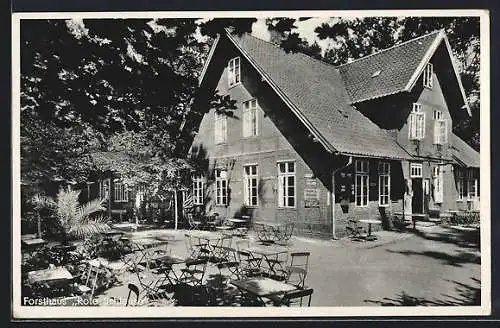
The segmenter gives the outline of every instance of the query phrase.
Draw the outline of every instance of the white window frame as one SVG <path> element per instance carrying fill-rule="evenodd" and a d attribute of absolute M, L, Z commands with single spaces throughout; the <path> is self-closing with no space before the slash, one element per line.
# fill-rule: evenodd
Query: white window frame
<path fill-rule="evenodd" d="M 203 176 L 195 176 L 197 177 L 193 177 L 193 185 L 192 189 L 193 195 L 193 204 L 196 205 L 203 205 L 204 197 L 204 181 Z"/>
<path fill-rule="evenodd" d="M 108 199 L 108 198 L 110 194 L 110 179 L 104 179 L 106 180 L 101 180 L 99 183 L 99 197 L 102 199 Z"/>
<path fill-rule="evenodd" d="M 443 112 L 439 110 L 435 110 L 434 113 L 434 144 L 441 145 L 446 144 L 448 140 L 447 135 L 448 135 L 447 130 L 447 120 L 443 118 Z"/>
<path fill-rule="evenodd" d="M 228 191 L 227 193 L 228 185 L 228 181 L 226 176 L 221 173 L 226 171 L 222 169 L 216 169 L 215 172 L 215 177 L 216 205 L 220 205 L 223 206 L 228 205 Z"/>
<path fill-rule="evenodd" d="M 241 62 L 240 57 L 236 57 L 229 60 L 228 65 L 228 83 L 229 87 L 233 87 L 241 82 Z"/>
<path fill-rule="evenodd" d="M 422 178 L 423 176 L 422 169 L 423 171 L 422 163 L 410 163 L 410 178 Z"/>
<path fill-rule="evenodd" d="M 367 207 L 369 202 L 369 160 L 355 160 L 355 203 L 356 207 Z"/>
<path fill-rule="evenodd" d="M 474 200 L 478 198 L 478 180 L 475 176 L 474 178 L 473 171 L 468 169 L 467 174 L 467 199 L 470 200 Z"/>
<path fill-rule="evenodd" d="M 250 100 L 243 103 L 243 138 L 249 137 L 258 136 L 258 103 L 256 98 Z"/>
<path fill-rule="evenodd" d="M 420 140 L 425 138 L 425 112 L 422 111 L 422 105 L 418 103 L 413 103 L 411 112 L 409 116 L 408 133 L 410 140 Z"/>
<path fill-rule="evenodd" d="M 444 197 L 444 187 L 443 182 L 444 184 L 443 173 L 443 169 L 441 165 L 438 165 L 433 168 L 434 196 L 434 202 L 437 203 L 443 203 Z"/>
<path fill-rule="evenodd" d="M 379 183 L 379 206 L 385 207 L 389 205 L 391 197 L 391 181 L 390 177 L 391 171 L 391 167 L 389 162 L 384 162 L 380 161 L 378 165 Z M 387 189 L 387 193 L 385 192 Z"/>
<path fill-rule="evenodd" d="M 425 67 L 423 74 L 423 86 L 427 88 L 432 89 L 433 85 L 433 64 L 431 63 L 427 63 L 427 64 Z"/>
<path fill-rule="evenodd" d="M 114 183 L 114 202 L 128 202 L 128 191 L 126 186 L 123 182 L 119 181 Z"/>
<path fill-rule="evenodd" d="M 278 177 L 278 207 L 283 208 L 296 208 L 297 199 L 296 188 L 297 190 L 296 170 L 296 166 L 295 161 L 280 161 L 277 163 Z M 290 195 L 290 178 L 292 178 L 293 184 L 293 195 Z M 282 171 L 281 169 L 285 169 Z"/>
<path fill-rule="evenodd" d="M 468 184 L 467 179 L 466 179 L 464 170 L 460 168 L 457 168 L 456 177 L 457 177 L 456 184 L 457 185 L 458 201 L 464 201 L 468 196 L 467 190 Z"/>
<path fill-rule="evenodd" d="M 214 114 L 214 136 L 215 144 L 219 144 L 228 142 L 227 141 L 227 116 L 223 114 L 220 114 L 215 111 Z"/>
<path fill-rule="evenodd" d="M 243 166 L 244 182 L 244 204 L 249 207 L 259 207 L 258 192 L 259 185 L 258 176 L 258 164 L 247 164 Z M 251 186 L 253 181 L 255 182 L 255 186 Z M 252 172 L 254 167 L 256 171 Z M 246 172 L 248 168 L 249 172 Z"/>

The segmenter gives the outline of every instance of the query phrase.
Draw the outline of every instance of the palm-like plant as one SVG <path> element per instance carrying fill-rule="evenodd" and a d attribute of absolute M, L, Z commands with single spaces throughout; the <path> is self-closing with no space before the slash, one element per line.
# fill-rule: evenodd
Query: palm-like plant
<path fill-rule="evenodd" d="M 105 199 L 94 199 L 80 206 L 78 199 L 81 191 L 68 191 L 60 190 L 55 201 L 52 197 L 43 196 L 38 194 L 33 197 L 32 201 L 35 206 L 35 209 L 39 210 L 43 208 L 47 208 L 53 211 L 63 234 L 65 239 L 69 237 L 77 239 L 82 239 L 93 235 L 99 233 L 110 230 L 109 224 L 105 223 L 106 219 L 103 215 L 95 216 L 92 214 L 106 210 L 102 205 Z"/>

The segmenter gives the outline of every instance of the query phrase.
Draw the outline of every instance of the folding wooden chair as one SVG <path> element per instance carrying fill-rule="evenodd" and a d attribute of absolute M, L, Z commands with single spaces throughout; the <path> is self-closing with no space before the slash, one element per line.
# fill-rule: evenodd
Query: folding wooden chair
<path fill-rule="evenodd" d="M 213 253 L 213 259 L 210 259 L 215 263 L 227 261 L 228 255 L 229 257 L 228 251 L 230 248 L 232 244 L 232 239 L 233 239 L 232 235 L 224 234 L 223 235 L 218 241 L 217 245 L 214 246 Z"/>
<path fill-rule="evenodd" d="M 178 282 L 192 286 L 199 286 L 203 285 L 203 280 L 206 270 L 206 266 L 209 260 L 204 258 L 202 259 L 194 259 L 186 261 L 185 268 L 181 269 L 181 273 L 179 277 Z"/>
<path fill-rule="evenodd" d="M 248 277 L 261 276 L 262 272 L 261 267 L 262 257 L 257 257 L 252 253 L 246 250 L 251 246 L 248 240 L 238 240 L 236 243 L 238 260 L 240 263 L 241 270 L 244 275 Z"/>
<path fill-rule="evenodd" d="M 190 229 L 188 230 L 199 230 L 202 223 L 201 221 L 196 218 L 195 218 L 193 213 L 188 213 L 187 215 L 188 221 L 188 225 L 189 223 Z"/>
<path fill-rule="evenodd" d="M 295 286 L 299 288 L 304 288 L 305 282 L 306 277 L 308 272 L 308 267 L 310 252 L 290 252 L 291 260 L 290 264 L 287 268 L 287 275 L 286 282 Z"/>

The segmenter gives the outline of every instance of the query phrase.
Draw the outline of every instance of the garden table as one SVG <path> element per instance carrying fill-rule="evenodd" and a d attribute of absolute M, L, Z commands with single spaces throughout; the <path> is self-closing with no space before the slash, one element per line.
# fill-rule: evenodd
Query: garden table
<path fill-rule="evenodd" d="M 28 281 L 33 284 L 34 283 L 46 283 L 58 281 L 69 281 L 74 278 L 71 273 L 64 267 L 57 267 L 50 269 L 46 269 L 28 272 Z"/>
<path fill-rule="evenodd" d="M 268 297 L 279 294 L 280 294 L 298 289 L 294 286 L 280 281 L 278 281 L 265 277 L 255 277 L 253 278 L 238 280 L 232 280 L 231 283 L 235 286 L 241 291 L 246 292 L 256 297 L 262 304 L 266 303 L 261 299 L 264 297 Z"/>
<path fill-rule="evenodd" d="M 366 238 L 366 240 L 376 240 L 377 238 L 376 236 L 372 235 L 372 224 L 381 224 L 381 221 L 373 219 L 360 219 L 359 222 L 368 224 L 368 234 Z"/>
<path fill-rule="evenodd" d="M 255 254 L 260 255 L 264 261 L 267 265 L 267 270 L 270 276 L 276 276 L 278 270 L 284 271 L 283 265 L 286 261 L 286 259 L 280 259 L 280 256 L 283 257 L 283 254 L 288 255 L 288 249 L 283 247 L 278 247 L 272 246 L 274 247 L 251 247 L 243 250 Z"/>
<path fill-rule="evenodd" d="M 173 267 L 173 266 L 178 264 L 182 264 L 186 262 L 186 259 L 173 255 L 165 255 L 163 256 L 158 258 L 157 260 L 160 265 L 159 271 L 164 274 L 167 279 L 170 283 L 172 285 L 174 285 L 179 279 L 179 277 L 175 271 Z"/>
<path fill-rule="evenodd" d="M 222 233 L 204 232 L 198 232 L 189 234 L 194 238 L 198 240 L 197 244 L 200 249 L 202 248 L 206 249 L 209 253 L 208 255 L 209 259 L 216 257 L 216 249 L 222 242 L 223 238 L 229 238 L 230 236 Z"/>

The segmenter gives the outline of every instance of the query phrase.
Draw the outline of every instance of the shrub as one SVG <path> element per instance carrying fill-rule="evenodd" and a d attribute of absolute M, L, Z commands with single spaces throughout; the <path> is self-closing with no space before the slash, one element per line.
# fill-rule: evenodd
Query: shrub
<path fill-rule="evenodd" d="M 480 213 L 475 211 L 464 211 L 458 213 L 451 218 L 450 219 L 450 224 L 453 225 L 463 225 L 465 226 L 470 225 L 479 225 L 480 223 Z"/>

